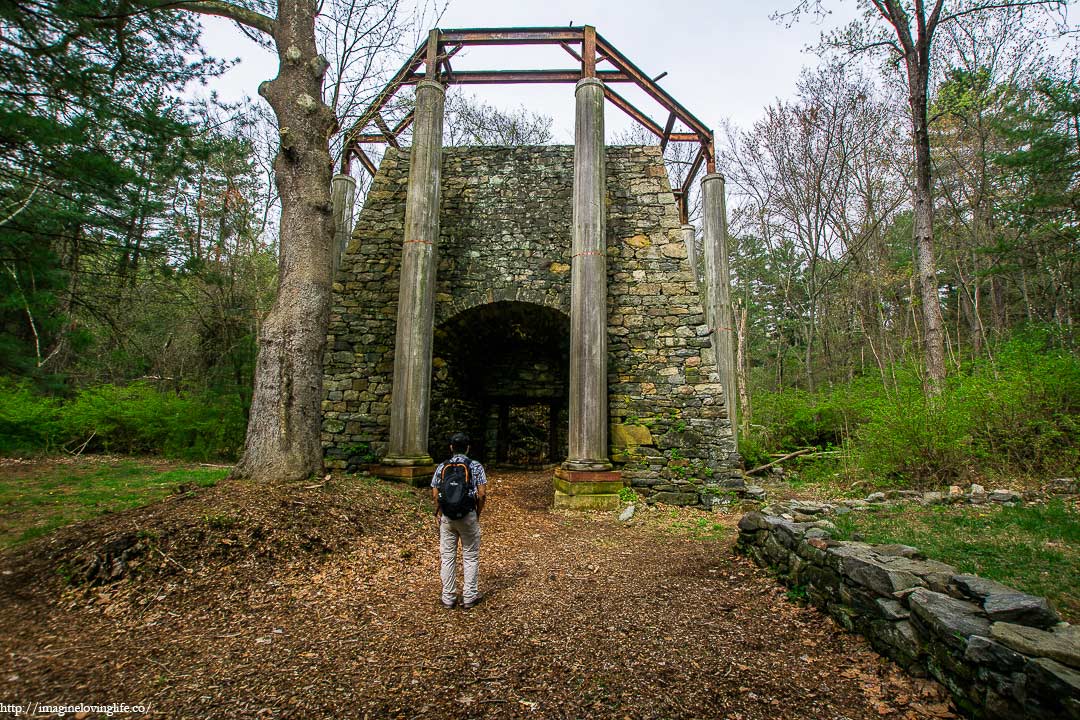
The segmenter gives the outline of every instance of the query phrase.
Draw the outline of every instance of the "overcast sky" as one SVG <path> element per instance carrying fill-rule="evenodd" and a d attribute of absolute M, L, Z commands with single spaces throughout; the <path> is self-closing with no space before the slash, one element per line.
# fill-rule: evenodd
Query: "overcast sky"
<path fill-rule="evenodd" d="M 802 67 L 816 64 L 816 58 L 803 50 L 817 39 L 824 26 L 830 27 L 855 14 L 854 0 L 833 0 L 834 13 L 823 27 L 806 20 L 788 29 L 768 18 L 774 11 L 790 9 L 796 0 L 674 0 L 452 0 L 439 26 L 443 28 L 594 25 L 599 33 L 650 76 L 668 73 L 658 84 L 713 130 L 726 118 L 746 128 L 760 116 L 763 107 L 778 98 L 790 98 Z M 227 21 L 216 18 L 205 18 L 204 46 L 213 54 L 225 58 L 241 57 L 241 64 L 214 85 L 225 99 L 256 96 L 258 83 L 276 74 L 276 59 L 258 48 Z M 451 90 L 467 92 L 503 109 L 522 107 L 554 117 L 555 142 L 573 143 L 573 85 L 475 86 Z M 469 48 L 454 59 L 454 69 L 548 69 L 573 67 L 574 60 L 558 47 Z M 667 114 L 648 98 L 621 84 L 616 88 L 662 126 Z M 606 112 L 608 135 L 635 123 L 609 102 Z"/>

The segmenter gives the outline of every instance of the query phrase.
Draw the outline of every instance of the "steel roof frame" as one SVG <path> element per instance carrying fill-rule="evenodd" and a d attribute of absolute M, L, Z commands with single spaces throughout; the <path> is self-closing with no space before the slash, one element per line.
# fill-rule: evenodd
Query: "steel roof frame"
<path fill-rule="evenodd" d="M 574 83 L 585 77 L 596 77 L 604 82 L 606 99 L 659 138 L 662 151 L 671 142 L 697 142 L 700 148 L 682 185 L 673 190 L 683 224 L 688 220 L 687 198 L 693 181 L 704 163 L 708 173 L 715 172 L 714 136 L 711 130 L 655 82 L 660 78 L 650 78 L 589 25 L 560 28 L 484 28 L 431 30 L 427 40 L 414 51 L 345 135 L 345 147 L 340 168 L 347 173 L 355 157 L 372 176 L 377 168 L 360 146 L 369 142 L 399 147 L 398 136 L 412 124 L 412 111 L 391 128 L 381 113 L 401 87 L 415 84 L 426 78 L 433 78 L 447 84 Z M 559 45 L 580 64 L 578 69 L 453 71 L 450 60 L 463 48 L 471 46 L 509 46 L 514 45 Z M 610 87 L 613 83 L 633 83 L 670 113 L 663 127 Z M 690 132 L 672 132 L 678 119 Z M 596 65 L 607 62 L 613 69 L 598 70 Z"/>

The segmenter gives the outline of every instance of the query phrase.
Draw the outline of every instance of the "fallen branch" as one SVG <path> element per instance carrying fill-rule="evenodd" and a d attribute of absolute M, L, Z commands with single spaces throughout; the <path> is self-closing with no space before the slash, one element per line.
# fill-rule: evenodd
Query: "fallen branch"
<path fill-rule="evenodd" d="M 77 451 L 66 450 L 68 449 L 64 448 L 67 453 L 76 457 L 80 456 L 91 441 L 96 435 L 96 430 L 94 430 L 84 443 L 79 447 Z"/>
<path fill-rule="evenodd" d="M 768 463 L 757 467 L 744 473 L 747 476 L 756 474 L 789 459 L 817 451 L 816 448 L 804 448 L 791 453 L 790 453 Z"/>

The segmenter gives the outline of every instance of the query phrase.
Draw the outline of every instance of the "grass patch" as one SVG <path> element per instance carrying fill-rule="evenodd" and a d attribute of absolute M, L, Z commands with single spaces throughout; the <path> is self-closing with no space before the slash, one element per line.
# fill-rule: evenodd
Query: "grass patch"
<path fill-rule="evenodd" d="M 683 513 L 672 511 L 671 520 L 666 526 L 667 530 L 675 534 L 686 535 L 696 540 L 721 541 L 730 537 L 733 533 L 732 529 L 718 522 L 711 516 L 701 517 L 700 512 L 695 510 L 696 517 L 688 517 Z"/>
<path fill-rule="evenodd" d="M 1074 623 L 1080 621 L 1080 512 L 1075 505 L 1055 498 L 1047 504 L 1006 507 L 980 506 L 909 506 L 870 513 L 851 513 L 834 518 L 841 534 L 837 539 L 845 539 L 857 532 L 870 543 L 901 543 L 916 546 L 929 557 L 954 565 L 962 572 L 978 574 L 1032 594 L 1045 596 L 1051 600 L 1065 619 Z"/>
<path fill-rule="evenodd" d="M 151 503 L 168 495 L 181 485 L 206 487 L 214 485 L 228 474 L 229 468 L 205 467 L 176 467 L 159 462 L 122 459 L 102 462 L 89 460 L 73 464 L 44 461 L 30 465 L 7 465 L 0 467 L 0 548 L 7 548 L 46 534 L 57 528 L 106 513 L 117 512 Z"/>

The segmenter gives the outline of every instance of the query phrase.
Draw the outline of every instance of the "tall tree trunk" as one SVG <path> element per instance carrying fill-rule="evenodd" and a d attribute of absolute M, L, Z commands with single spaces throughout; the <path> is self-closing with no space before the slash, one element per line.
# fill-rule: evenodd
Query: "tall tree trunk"
<path fill-rule="evenodd" d="M 737 381 L 740 411 L 739 415 L 740 429 L 744 437 L 749 437 L 752 411 L 749 390 L 749 366 L 747 352 L 747 330 L 748 312 L 746 306 L 739 304 L 736 308 L 737 353 L 736 364 Z"/>
<path fill-rule="evenodd" d="M 290 481 L 322 472 L 321 419 L 323 352 L 328 324 L 331 281 L 333 225 L 331 198 L 332 161 L 327 141 L 337 125 L 333 113 L 322 101 L 322 86 L 327 64 L 317 51 L 314 29 L 318 0 L 280 0 L 272 34 L 280 60 L 278 76 L 258 89 L 276 114 L 281 145 L 274 162 L 275 182 L 281 198 L 279 285 L 275 301 L 261 328 L 254 391 L 244 451 L 233 475 L 259 480 Z"/>
<path fill-rule="evenodd" d="M 924 355 L 927 377 L 926 390 L 933 395 L 939 392 L 945 373 L 943 325 L 934 257 L 932 177 L 927 105 L 928 75 L 928 63 L 908 54 L 907 63 L 910 107 L 912 115 L 915 157 L 914 214 L 913 238 L 916 258 L 916 276 L 918 280 L 923 327 Z M 926 53 L 928 49 L 925 45 L 917 49 L 918 54 Z"/>

